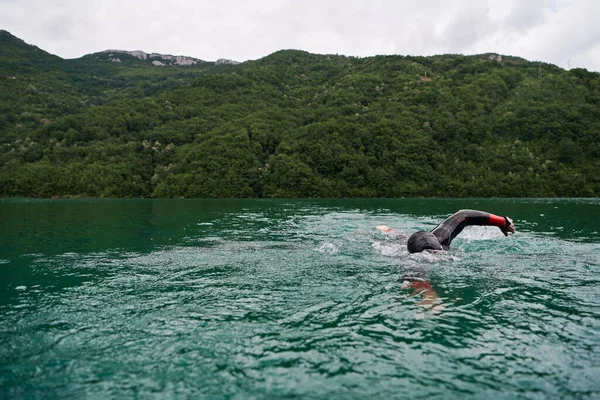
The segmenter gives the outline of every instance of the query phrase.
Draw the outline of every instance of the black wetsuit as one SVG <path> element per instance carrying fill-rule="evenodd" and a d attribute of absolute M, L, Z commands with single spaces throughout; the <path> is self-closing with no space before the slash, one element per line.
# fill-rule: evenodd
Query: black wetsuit
<path fill-rule="evenodd" d="M 476 225 L 488 226 L 491 225 L 500 227 L 502 229 L 506 229 L 510 224 L 507 218 L 485 212 L 474 210 L 460 210 L 445 220 L 430 232 L 421 231 L 414 234 L 409 238 L 407 245 L 409 252 L 413 253 L 425 250 L 448 250 L 453 239 L 463 230 L 465 226 Z"/>
<path fill-rule="evenodd" d="M 465 226 L 476 225 L 484 226 L 493 225 L 499 226 L 493 222 L 499 221 L 493 217 L 500 218 L 504 227 L 509 226 L 505 218 L 506 217 L 499 217 L 489 213 L 475 210 L 460 210 L 445 220 L 430 232 L 438 238 L 438 241 L 446 251 L 450 246 L 451 242 L 457 235 L 461 233 Z"/>
<path fill-rule="evenodd" d="M 467 226 L 473 225 L 490 226 L 497 226 L 504 231 L 510 226 L 510 222 L 508 218 L 499 216 L 485 212 L 474 210 L 460 210 L 442 222 L 435 228 L 431 232 L 421 231 L 414 233 L 409 239 L 407 243 L 408 252 L 412 253 L 421 252 L 425 250 L 448 250 L 453 239 Z M 403 277 L 404 281 L 413 282 L 407 287 L 418 288 L 430 288 L 429 284 L 425 282 L 428 278 L 427 268 L 420 264 L 409 269 Z"/>

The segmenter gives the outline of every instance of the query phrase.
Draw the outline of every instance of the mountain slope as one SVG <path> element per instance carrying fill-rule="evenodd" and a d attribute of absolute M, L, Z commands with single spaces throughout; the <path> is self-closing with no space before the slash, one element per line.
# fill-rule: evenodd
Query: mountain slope
<path fill-rule="evenodd" d="M 46 52 L 32 45 L 28 44 L 4 30 L 0 30 L 0 75 L 13 75 L 19 72 L 33 72 L 46 71 L 56 67 L 62 60 L 61 58 Z"/>
<path fill-rule="evenodd" d="M 381 56 L 365 58 L 312 54 L 297 50 L 282 50 L 263 58 L 238 65 L 197 64 L 193 66 L 154 66 L 141 59 L 116 62 L 90 55 L 77 60 L 58 60 L 54 71 L 31 70 L 13 80 L 0 76 L 0 84 L 10 100 L 0 99 L 0 195 L 8 196 L 205 197 L 491 196 L 597 196 L 600 191 L 600 74 L 581 70 L 565 71 L 555 66 L 492 53 L 474 56 L 446 55 L 431 57 Z M 19 58 L 17 50 L 11 62 L 18 67 L 34 61 Z"/>

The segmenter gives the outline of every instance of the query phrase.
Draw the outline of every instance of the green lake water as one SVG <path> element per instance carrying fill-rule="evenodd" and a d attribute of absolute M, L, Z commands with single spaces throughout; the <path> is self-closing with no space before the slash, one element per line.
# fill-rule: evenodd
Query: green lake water
<path fill-rule="evenodd" d="M 393 398 L 496 399 L 600 398 L 600 199 L 532 199 L 226 200 L 52 200 L 0 199 L 0 398 L 215 398 L 268 398 L 339 399 Z M 478 209 L 514 218 L 518 233 L 505 238 L 496 227 L 468 227 L 453 243 L 453 250 L 442 254 L 407 254 L 403 239 L 373 229 L 384 224 L 407 233 L 430 228 L 460 208 Z M 403 273 L 417 269 L 425 272 L 438 297 L 432 310 L 423 297 L 403 287 Z"/>

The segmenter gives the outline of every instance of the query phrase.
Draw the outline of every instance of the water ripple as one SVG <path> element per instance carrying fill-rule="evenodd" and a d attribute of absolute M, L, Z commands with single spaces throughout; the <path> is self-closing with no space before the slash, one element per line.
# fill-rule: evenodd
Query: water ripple
<path fill-rule="evenodd" d="M 533 231 L 547 222 L 535 216 L 528 217 L 524 231 L 508 238 L 484 228 L 464 232 L 450 253 L 409 255 L 405 249 L 406 234 L 382 235 L 373 228 L 390 220 L 404 232 L 433 225 L 442 211 L 426 217 L 390 212 L 385 206 L 376 211 L 288 201 L 272 206 L 252 206 L 236 213 L 219 213 L 206 220 L 186 222 L 186 231 L 179 239 L 145 247 L 119 246 L 91 251 L 28 251 L 20 256 L 0 256 L 3 278 L 0 317 L 0 392 L 8 398 L 52 397 L 349 398 L 381 397 L 440 398 L 592 398 L 600 396 L 600 336 L 599 251 L 592 232 L 566 223 L 562 233 L 549 236 Z M 431 284 L 434 292 L 409 290 L 402 285 L 405 276 L 416 271 Z M 552 201 L 539 201 L 538 207 L 547 207 Z M 577 234 L 564 238 L 567 228 Z"/>

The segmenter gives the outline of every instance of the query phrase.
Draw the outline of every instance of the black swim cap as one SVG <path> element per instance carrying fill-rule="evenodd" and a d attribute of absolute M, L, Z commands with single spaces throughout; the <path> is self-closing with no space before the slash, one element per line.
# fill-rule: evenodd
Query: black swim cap
<path fill-rule="evenodd" d="M 407 243 L 407 246 L 409 253 L 421 252 L 425 250 L 444 250 L 436 236 L 430 232 L 422 231 L 418 231 L 410 236 Z"/>

